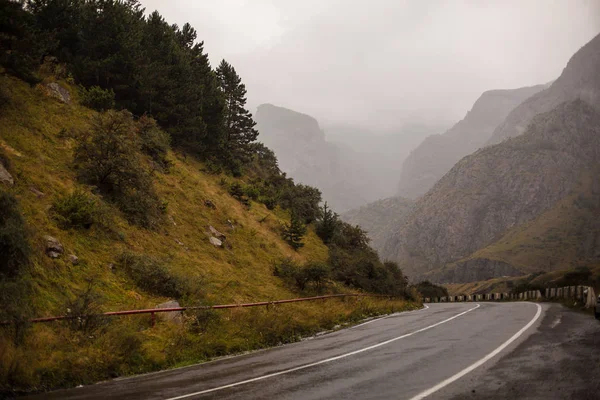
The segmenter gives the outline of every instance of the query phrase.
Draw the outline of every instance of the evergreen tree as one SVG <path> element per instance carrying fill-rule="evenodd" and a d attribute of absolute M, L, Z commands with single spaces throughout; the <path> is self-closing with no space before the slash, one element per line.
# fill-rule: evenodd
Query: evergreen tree
<path fill-rule="evenodd" d="M 302 240 L 306 232 L 306 226 L 303 224 L 301 219 L 294 213 L 292 213 L 291 218 L 290 224 L 285 224 L 283 235 L 283 239 L 287 241 L 290 246 L 296 250 L 304 246 Z"/>
<path fill-rule="evenodd" d="M 224 140 L 224 146 L 226 162 L 234 171 L 251 160 L 253 147 L 250 145 L 258 138 L 258 131 L 254 128 L 256 124 L 252 117 L 251 113 L 245 109 L 246 99 L 246 89 L 240 78 L 233 67 L 223 59 L 216 71 L 220 86 L 225 98 L 225 103 L 224 126 L 225 131 Z"/>
<path fill-rule="evenodd" d="M 339 221 L 338 214 L 334 212 L 328 206 L 327 201 L 320 210 L 320 216 L 317 222 L 316 228 L 316 232 L 318 236 L 322 239 L 325 244 L 329 244 L 333 240 L 334 236 L 338 230 L 339 225 Z"/>

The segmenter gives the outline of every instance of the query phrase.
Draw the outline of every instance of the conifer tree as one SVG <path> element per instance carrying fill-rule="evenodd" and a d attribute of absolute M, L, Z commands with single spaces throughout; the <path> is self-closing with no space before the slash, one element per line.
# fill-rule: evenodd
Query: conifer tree
<path fill-rule="evenodd" d="M 316 232 L 318 236 L 322 239 L 325 244 L 330 244 L 335 234 L 338 229 L 339 223 L 338 214 L 334 212 L 328 206 L 327 201 L 320 210 L 320 216 L 317 223 L 316 228 Z"/>
<path fill-rule="evenodd" d="M 296 215 L 296 213 L 292 213 L 291 218 L 290 224 L 285 224 L 283 235 L 283 239 L 287 241 L 290 246 L 296 250 L 304 246 L 302 240 L 306 232 L 306 226 L 302 222 L 301 218 Z"/>
<path fill-rule="evenodd" d="M 245 108 L 246 100 L 246 89 L 240 78 L 237 74 L 233 66 L 223 59 L 216 71 L 220 86 L 225 98 L 224 129 L 225 130 L 224 143 L 226 161 L 232 169 L 239 169 L 241 165 L 250 162 L 252 155 L 252 143 L 258 138 L 258 131 L 254 128 L 256 124 L 252 117 L 252 114 Z"/>

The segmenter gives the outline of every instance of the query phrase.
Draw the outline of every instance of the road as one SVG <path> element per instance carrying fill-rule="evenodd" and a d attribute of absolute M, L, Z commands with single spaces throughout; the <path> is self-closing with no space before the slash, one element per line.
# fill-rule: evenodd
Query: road
<path fill-rule="evenodd" d="M 553 352 L 557 341 L 568 340 L 569 330 L 578 324 L 585 324 L 585 338 L 600 336 L 600 325 L 588 316 L 570 311 L 558 305 L 513 302 L 509 303 L 457 303 L 431 304 L 428 309 L 394 315 L 297 343 L 184 368 L 106 382 L 85 387 L 48 393 L 31 398 L 58 399 L 160 399 L 164 400 L 197 399 L 426 399 L 504 398 L 588 398 L 567 396 L 576 390 L 582 395 L 595 393 L 600 375 L 590 379 L 584 376 L 600 369 L 600 362 L 583 372 L 575 381 L 585 387 L 586 393 L 574 383 L 565 382 L 560 397 L 553 397 L 557 392 L 536 397 L 535 388 L 548 388 L 560 381 L 562 371 L 557 365 L 552 372 L 553 362 L 559 362 L 570 355 L 550 354 L 546 360 L 537 351 Z M 582 352 L 581 357 L 590 357 L 593 351 Z M 580 359 L 575 359 L 575 365 L 584 365 Z"/>

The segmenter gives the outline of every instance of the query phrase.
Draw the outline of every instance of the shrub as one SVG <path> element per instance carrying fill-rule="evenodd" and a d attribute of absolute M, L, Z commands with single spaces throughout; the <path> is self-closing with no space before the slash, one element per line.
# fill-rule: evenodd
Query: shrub
<path fill-rule="evenodd" d="M 94 281 L 90 280 L 84 290 L 77 293 L 75 297 L 65 303 L 66 315 L 75 318 L 68 320 L 70 329 L 81 332 L 87 335 L 91 335 L 106 326 L 108 322 L 107 317 L 101 315 L 101 310 L 102 298 L 94 288 Z"/>
<path fill-rule="evenodd" d="M 72 193 L 58 198 L 53 202 L 52 210 L 55 218 L 60 226 L 64 228 L 82 228 L 89 229 L 96 220 L 98 209 L 97 202 L 91 195 L 80 189 L 75 189 Z"/>
<path fill-rule="evenodd" d="M 279 277 L 291 285 L 295 285 L 300 290 L 305 290 L 308 284 L 315 284 L 318 289 L 322 288 L 323 285 L 330 276 L 330 268 L 325 264 L 312 262 L 302 266 L 296 263 L 291 259 L 288 258 L 283 260 L 274 267 L 274 275 Z"/>
<path fill-rule="evenodd" d="M 285 225 L 282 234 L 282 238 L 295 250 L 297 250 L 305 245 L 302 240 L 306 232 L 306 227 L 295 213 L 292 213 L 291 219 L 290 223 Z"/>
<path fill-rule="evenodd" d="M 166 157 L 170 147 L 171 136 L 161 129 L 153 118 L 146 116 L 142 116 L 137 123 L 138 131 L 142 145 L 142 151 L 146 154 L 151 157 L 153 161 L 159 165 L 163 169 L 167 169 L 170 164 Z"/>
<path fill-rule="evenodd" d="M 176 298 L 180 298 L 185 292 L 184 284 L 178 279 L 171 275 L 167 267 L 161 262 L 155 258 L 143 255 L 126 252 L 119 257 L 119 264 L 125 272 L 134 282 L 139 288 L 153 295 Z"/>
<path fill-rule="evenodd" d="M 31 251 L 24 221 L 18 207 L 18 203 L 13 195 L 0 189 L 0 255 L 0 277 L 14 277 L 18 275 L 29 262 L 29 256 Z"/>
<path fill-rule="evenodd" d="M 422 281 L 415 285 L 414 286 L 416 290 L 420 293 L 422 297 L 427 297 L 431 298 L 436 297 L 441 297 L 448 296 L 448 292 L 446 288 L 442 286 L 433 284 L 429 281 Z"/>
<path fill-rule="evenodd" d="M 89 129 L 85 131 L 80 135 L 78 144 L 75 150 L 75 165 L 78 171 L 79 179 L 85 182 L 96 186 L 110 201 L 114 202 L 125 215 L 129 222 L 145 227 L 155 226 L 161 217 L 160 208 L 161 204 L 155 192 L 150 174 L 141 154 L 141 141 L 137 133 L 136 126 L 130 113 L 125 111 L 118 112 L 110 110 L 94 119 Z"/>
<path fill-rule="evenodd" d="M 23 343 L 27 331 L 31 324 L 28 320 L 32 317 L 31 294 L 31 283 L 23 279 L 9 281 L 5 280 L 0 281 L 0 321 L 9 321 L 12 323 L 5 325 L 0 325 L 0 328 L 11 335 L 15 345 L 19 345 Z"/>
<path fill-rule="evenodd" d="M 103 89 L 98 86 L 93 86 L 88 89 L 82 88 L 81 91 L 81 104 L 92 109 L 99 111 L 105 111 L 114 108 L 115 104 L 115 92 L 111 89 L 107 90 Z"/>

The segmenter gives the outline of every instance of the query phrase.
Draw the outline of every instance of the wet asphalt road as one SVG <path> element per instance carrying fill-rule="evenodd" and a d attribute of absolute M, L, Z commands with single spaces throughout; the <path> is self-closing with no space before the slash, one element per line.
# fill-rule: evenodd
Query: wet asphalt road
<path fill-rule="evenodd" d="M 399 314 L 289 345 L 185 368 L 112 381 L 80 388 L 53 392 L 31 397 L 49 399 L 258 399 L 411 399 L 462 371 L 490 354 L 533 320 L 538 312 L 538 305 L 526 302 L 508 303 L 483 303 L 470 303 L 431 304 L 428 309 Z M 540 316 L 520 337 L 476 369 L 430 395 L 427 399 L 489 398 L 481 393 L 495 394 L 499 398 L 516 398 L 514 388 L 511 396 L 503 396 L 503 391 L 498 392 L 498 378 L 494 376 L 497 363 L 513 373 L 512 377 L 504 375 L 506 391 L 512 382 L 524 376 L 518 369 L 522 362 L 511 364 L 510 357 L 515 356 L 515 349 L 520 348 L 520 353 L 534 347 L 540 326 L 551 325 L 546 316 L 563 309 L 557 305 L 543 304 Z M 600 334 L 600 325 L 590 317 L 564 310 L 581 318 Z M 534 353 L 529 360 L 540 367 L 545 361 Z M 222 387 L 251 379 L 257 380 L 230 387 Z M 218 389 L 209 393 L 195 394 L 211 389 Z M 558 333 L 564 325 L 554 327 Z M 537 376 L 537 380 L 545 380 L 544 376 Z"/>

